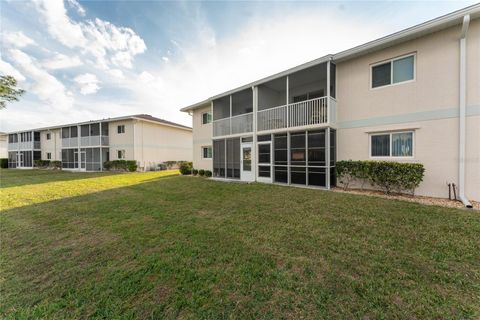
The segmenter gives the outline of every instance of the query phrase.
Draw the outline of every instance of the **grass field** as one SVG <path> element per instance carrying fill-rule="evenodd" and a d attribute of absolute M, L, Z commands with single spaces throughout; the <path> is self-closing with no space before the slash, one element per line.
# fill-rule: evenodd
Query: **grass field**
<path fill-rule="evenodd" d="M 224 183 L 198 178 L 176 176 L 176 172 L 117 174 L 91 174 L 37 171 L 2 170 L 1 175 L 1 207 L 0 316 L 9 319 L 45 318 L 160 319 L 323 319 L 339 318 L 344 319 L 478 319 L 480 315 L 480 216 L 478 212 L 437 207 L 371 197 L 261 184 Z"/>

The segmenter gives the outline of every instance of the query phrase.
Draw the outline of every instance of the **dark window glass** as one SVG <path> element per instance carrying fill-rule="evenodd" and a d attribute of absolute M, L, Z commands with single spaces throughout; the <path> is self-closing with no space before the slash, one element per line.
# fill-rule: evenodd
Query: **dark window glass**
<path fill-rule="evenodd" d="M 244 137 L 243 139 L 242 137 L 242 142 L 252 142 L 253 141 L 253 137 Z"/>
<path fill-rule="evenodd" d="M 125 133 L 125 126 L 123 125 L 118 125 L 117 128 L 117 133 L 120 134 Z"/>
<path fill-rule="evenodd" d="M 213 168 L 214 170 L 213 175 L 216 177 L 225 177 L 225 140 L 217 140 L 213 141 Z"/>
<path fill-rule="evenodd" d="M 212 122 L 212 114 L 209 112 L 207 112 L 202 114 L 202 124 L 207 124 Z"/>
<path fill-rule="evenodd" d="M 302 94 L 304 95 L 295 96 L 293 97 L 293 101 L 294 103 L 308 100 L 308 94 Z"/>
<path fill-rule="evenodd" d="M 308 164 L 311 166 L 325 166 L 326 163 L 325 158 L 325 148 L 321 148 L 311 149 L 309 147 L 308 156 Z"/>
<path fill-rule="evenodd" d="M 336 162 L 336 130 L 332 129 L 330 129 L 330 164 L 331 166 L 335 166 Z"/>
<path fill-rule="evenodd" d="M 306 161 L 305 140 L 305 133 L 300 133 L 290 134 L 290 164 L 293 165 L 305 165 Z"/>
<path fill-rule="evenodd" d="M 331 97 L 336 98 L 336 65 L 332 63 L 331 62 L 330 69 L 330 93 Z"/>
<path fill-rule="evenodd" d="M 271 176 L 270 167 L 271 166 L 259 166 L 258 168 L 259 172 L 258 173 L 259 177 L 265 177 L 269 178 Z"/>
<path fill-rule="evenodd" d="M 386 156 L 390 156 L 390 137 L 389 133 L 384 135 L 375 135 L 371 136 L 371 156 L 376 157 Z"/>
<path fill-rule="evenodd" d="M 325 130 L 320 130 L 322 131 L 314 131 L 308 132 L 308 146 L 309 148 L 316 147 L 325 147 Z"/>
<path fill-rule="evenodd" d="M 89 125 L 81 125 L 80 129 L 81 131 L 81 137 L 85 137 L 89 136 Z"/>
<path fill-rule="evenodd" d="M 372 88 L 374 88 L 382 86 L 391 84 L 391 63 L 389 62 L 384 64 L 372 67 Z"/>
<path fill-rule="evenodd" d="M 226 140 L 227 154 L 227 178 L 240 178 L 240 138 L 234 138 Z"/>
<path fill-rule="evenodd" d="M 330 185 L 331 187 L 335 187 L 336 185 L 336 172 L 335 167 L 334 167 L 330 169 Z"/>
<path fill-rule="evenodd" d="M 93 136 L 99 136 L 100 134 L 100 128 L 99 123 L 95 123 L 90 125 L 90 135 Z"/>
<path fill-rule="evenodd" d="M 70 136 L 70 132 L 69 128 L 62 128 L 62 139 L 69 138 Z"/>
<path fill-rule="evenodd" d="M 275 166 L 274 169 L 274 181 L 280 183 L 288 183 L 288 168 L 285 166 Z"/>
<path fill-rule="evenodd" d="M 73 126 L 71 127 L 70 128 L 70 137 L 74 138 L 78 136 L 78 130 L 77 126 Z"/>
<path fill-rule="evenodd" d="M 270 163 L 270 144 L 259 144 L 258 147 L 258 151 L 259 163 Z"/>
<path fill-rule="evenodd" d="M 34 151 L 33 154 L 33 158 L 34 162 L 36 160 L 41 160 L 41 151 Z"/>
<path fill-rule="evenodd" d="M 51 133 L 47 133 L 46 135 L 46 139 L 49 140 L 51 139 Z"/>
<path fill-rule="evenodd" d="M 308 173 L 309 185 L 317 186 L 326 187 L 326 169 L 324 168 L 310 168 L 312 167 L 308 168 Z"/>
<path fill-rule="evenodd" d="M 257 136 L 257 141 L 261 142 L 262 141 L 270 141 L 271 139 L 271 135 L 259 135 L 261 136 Z"/>
<path fill-rule="evenodd" d="M 304 167 L 296 167 L 292 166 L 290 169 L 290 182 L 293 184 L 300 184 L 305 185 L 306 183 L 306 168 Z"/>
<path fill-rule="evenodd" d="M 40 141 L 40 132 L 34 132 L 34 141 Z"/>
<path fill-rule="evenodd" d="M 102 136 L 108 136 L 109 134 L 109 127 L 108 123 L 102 123 Z"/>

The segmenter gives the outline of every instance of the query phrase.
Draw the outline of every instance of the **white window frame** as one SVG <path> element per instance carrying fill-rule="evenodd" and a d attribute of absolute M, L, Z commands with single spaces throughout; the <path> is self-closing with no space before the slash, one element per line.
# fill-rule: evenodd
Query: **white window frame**
<path fill-rule="evenodd" d="M 47 160 L 51 160 L 51 152 L 47 152 L 46 154 Z"/>
<path fill-rule="evenodd" d="M 125 125 L 117 125 L 117 134 L 124 134 L 125 132 Z M 121 129 L 119 133 L 119 131 L 120 127 Z"/>
<path fill-rule="evenodd" d="M 201 155 L 203 160 L 211 160 L 213 159 L 213 147 L 211 146 L 202 146 L 201 149 Z M 205 148 L 210 148 L 211 150 L 211 154 L 212 156 L 209 158 L 204 157 L 204 149 L 207 149 Z"/>
<path fill-rule="evenodd" d="M 389 131 L 370 133 L 368 138 L 369 140 L 369 158 L 372 159 L 390 159 L 397 160 L 414 159 L 415 157 L 415 131 L 413 130 L 397 130 L 395 131 Z M 400 134 L 402 133 L 412 133 L 412 155 L 410 156 L 392 156 L 392 135 L 395 134 Z M 389 135 L 389 149 L 390 155 L 388 156 L 372 156 L 372 137 L 374 136 L 378 136 L 381 135 Z"/>
<path fill-rule="evenodd" d="M 370 72 L 369 76 L 370 80 L 370 90 L 375 90 L 379 89 L 398 85 L 405 84 L 416 81 L 416 65 L 417 63 L 416 52 L 412 52 L 414 53 L 409 53 L 404 55 L 389 59 L 378 62 L 375 63 L 370 65 Z M 393 62 L 404 58 L 411 57 L 409 56 L 413 56 L 413 79 L 409 80 L 401 81 L 402 82 L 393 83 Z M 382 65 L 390 62 L 390 84 L 380 86 L 376 87 L 373 87 L 373 68 L 376 66 Z"/>
<path fill-rule="evenodd" d="M 118 160 L 124 160 L 126 157 L 125 150 L 123 149 L 117 149 L 117 156 Z M 122 154 L 122 157 L 119 157 L 119 153 Z"/>
<path fill-rule="evenodd" d="M 206 125 L 212 123 L 213 121 L 213 115 L 211 111 L 205 111 L 207 112 L 203 112 L 201 115 L 201 123 L 202 125 Z M 210 122 L 205 123 L 203 122 L 203 118 L 204 114 L 210 114 Z"/>

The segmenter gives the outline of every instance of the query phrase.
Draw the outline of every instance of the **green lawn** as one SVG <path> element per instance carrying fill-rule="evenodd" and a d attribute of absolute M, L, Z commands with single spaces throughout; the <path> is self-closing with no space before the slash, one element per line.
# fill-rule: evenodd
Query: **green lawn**
<path fill-rule="evenodd" d="M 224 183 L 198 178 L 176 176 L 176 172 L 119 174 L 90 174 L 38 171 L 2 170 L 1 174 L 1 207 L 0 316 L 9 319 L 39 318 L 166 319 L 176 318 L 189 319 L 323 319 L 478 319 L 480 315 L 480 214 L 476 211 L 457 210 L 364 196 L 262 184 Z"/>

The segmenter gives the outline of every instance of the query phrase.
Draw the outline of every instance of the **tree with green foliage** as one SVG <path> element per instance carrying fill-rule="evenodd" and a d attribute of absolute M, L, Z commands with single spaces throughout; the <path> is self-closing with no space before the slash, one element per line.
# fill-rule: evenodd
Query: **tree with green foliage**
<path fill-rule="evenodd" d="M 9 75 L 2 75 L 0 78 L 0 109 L 6 108 L 6 103 L 13 101 L 18 101 L 18 97 L 22 95 L 26 91 L 17 87 L 17 80 L 13 77 Z"/>

